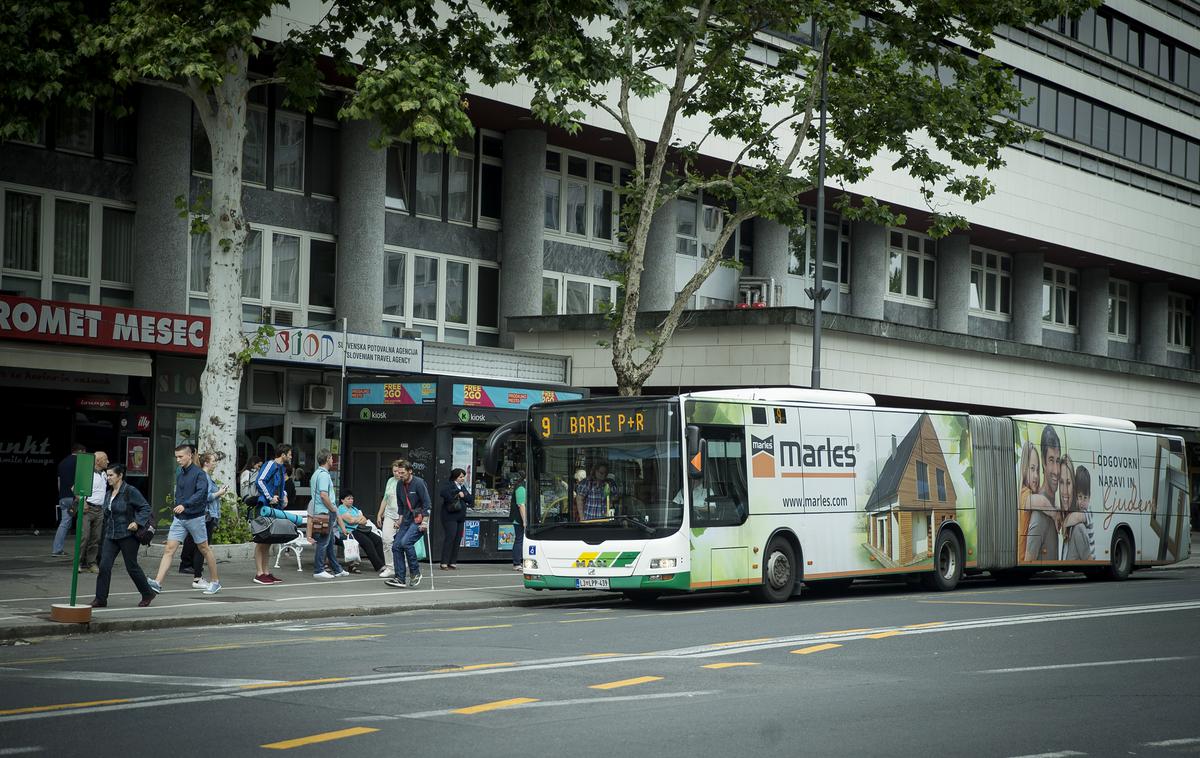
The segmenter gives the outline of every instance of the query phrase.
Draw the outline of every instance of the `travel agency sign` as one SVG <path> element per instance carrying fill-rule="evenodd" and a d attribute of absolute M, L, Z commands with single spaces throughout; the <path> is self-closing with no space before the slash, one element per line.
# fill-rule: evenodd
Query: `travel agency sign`
<path fill-rule="evenodd" d="M 342 364 L 344 352 L 346 366 L 350 368 L 384 372 L 420 372 L 423 365 L 423 342 L 417 340 L 337 332 L 304 328 L 279 327 L 270 339 L 265 355 L 259 356 L 256 360 L 302 363 L 338 369 Z M 242 329 L 250 338 L 257 332 L 259 325 L 245 322 Z"/>

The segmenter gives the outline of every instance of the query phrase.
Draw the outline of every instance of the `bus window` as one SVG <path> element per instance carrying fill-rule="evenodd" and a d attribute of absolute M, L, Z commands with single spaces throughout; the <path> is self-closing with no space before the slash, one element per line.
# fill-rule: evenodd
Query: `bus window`
<path fill-rule="evenodd" d="M 718 427 L 701 427 L 701 436 L 704 441 L 704 455 L 701 478 L 692 481 L 691 519 L 693 527 L 734 526 L 744 523 L 748 515 L 746 456 L 742 428 Z"/>

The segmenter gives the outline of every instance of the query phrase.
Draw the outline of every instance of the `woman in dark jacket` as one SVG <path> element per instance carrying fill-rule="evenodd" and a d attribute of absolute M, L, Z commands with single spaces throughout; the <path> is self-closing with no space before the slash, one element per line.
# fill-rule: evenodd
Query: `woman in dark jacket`
<path fill-rule="evenodd" d="M 144 497 L 138 490 L 124 482 L 126 468 L 120 464 L 114 464 L 107 469 L 106 474 L 109 486 L 104 505 L 104 521 L 102 527 L 102 544 L 95 598 L 91 603 L 92 607 L 106 607 L 112 570 L 118 552 L 122 554 L 126 569 L 142 597 L 138 607 L 148 607 L 155 596 L 137 560 L 138 542 L 135 535 L 139 525 L 147 525 L 151 517 L 151 509 Z"/>
<path fill-rule="evenodd" d="M 444 534 L 441 555 L 441 569 L 457 570 L 456 561 L 459 546 L 463 536 L 464 523 L 467 509 L 473 505 L 474 497 L 465 485 L 466 473 L 462 468 L 456 468 L 451 471 L 449 480 L 440 491 Z"/>

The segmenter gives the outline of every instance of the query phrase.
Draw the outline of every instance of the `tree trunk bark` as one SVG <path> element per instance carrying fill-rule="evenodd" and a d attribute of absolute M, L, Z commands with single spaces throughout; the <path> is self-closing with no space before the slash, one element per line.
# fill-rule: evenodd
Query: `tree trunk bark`
<path fill-rule="evenodd" d="M 205 123 L 212 152 L 212 193 L 209 223 L 211 246 L 211 265 L 208 292 L 211 317 L 209 349 L 200 384 L 202 399 L 199 433 L 199 451 L 215 453 L 217 460 L 215 476 L 220 482 L 231 483 L 235 480 L 237 425 L 240 383 L 243 370 L 241 355 L 247 343 L 242 331 L 241 285 L 243 254 L 247 229 L 242 207 L 242 150 L 244 140 L 248 91 L 247 56 L 244 49 L 232 48 L 226 53 L 230 71 L 214 91 L 209 103 L 197 106 L 210 108 Z"/>

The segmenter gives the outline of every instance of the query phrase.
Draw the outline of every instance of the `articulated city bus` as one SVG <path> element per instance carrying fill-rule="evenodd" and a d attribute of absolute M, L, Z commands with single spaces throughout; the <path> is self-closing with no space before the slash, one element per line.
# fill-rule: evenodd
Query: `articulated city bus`
<path fill-rule="evenodd" d="M 859 578 L 907 575 L 937 590 L 953 590 L 965 572 L 1023 577 L 1039 570 L 1079 570 L 1091 578 L 1125 579 L 1135 568 L 1177 562 L 1189 556 L 1189 483 L 1182 439 L 1137 431 L 1131 422 L 1085 416 L 1035 415 L 996 418 L 953 412 L 878 408 L 870 396 L 853 393 L 778 388 L 701 391 L 670 397 L 604 398 L 532 406 L 528 419 L 499 429 L 488 442 L 494 451 L 515 431 L 528 433 L 527 530 L 522 550 L 525 586 L 536 590 L 600 589 L 648 599 L 669 592 L 743 588 L 776 603 L 800 592 L 801 586 L 844 586 Z"/>

